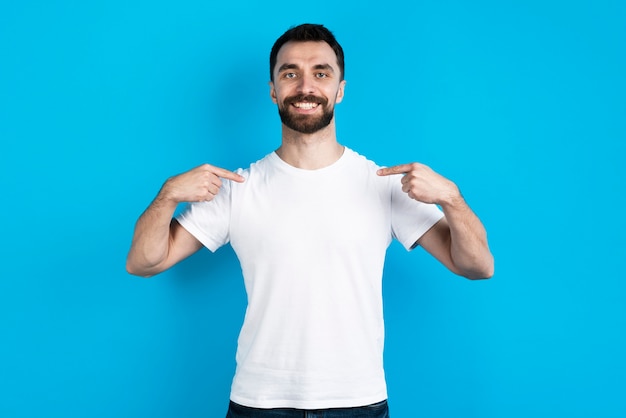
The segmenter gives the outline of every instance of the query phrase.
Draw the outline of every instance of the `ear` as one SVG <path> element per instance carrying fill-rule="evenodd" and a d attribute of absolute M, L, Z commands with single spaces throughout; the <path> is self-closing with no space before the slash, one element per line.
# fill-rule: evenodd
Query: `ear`
<path fill-rule="evenodd" d="M 343 100 L 346 81 L 344 80 L 342 80 L 339 85 L 339 87 L 336 98 L 335 102 L 336 104 L 341 103 L 342 99 Z"/>
<path fill-rule="evenodd" d="M 277 99 L 275 86 L 273 82 L 271 81 L 269 82 L 270 90 L 270 96 L 272 101 L 276 104 L 277 104 Z"/>

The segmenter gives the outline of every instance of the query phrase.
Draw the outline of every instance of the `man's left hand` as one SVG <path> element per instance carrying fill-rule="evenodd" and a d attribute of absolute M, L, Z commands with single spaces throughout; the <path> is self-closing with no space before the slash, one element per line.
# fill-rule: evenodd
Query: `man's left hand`
<path fill-rule="evenodd" d="M 384 176 L 400 174 L 404 175 L 401 180 L 402 186 L 402 190 L 411 198 L 422 202 L 443 205 L 447 203 L 453 203 L 456 199 L 460 198 L 460 193 L 458 187 L 451 181 L 437 173 L 427 166 L 419 163 L 409 163 L 380 169 L 376 172 L 380 176 Z"/>

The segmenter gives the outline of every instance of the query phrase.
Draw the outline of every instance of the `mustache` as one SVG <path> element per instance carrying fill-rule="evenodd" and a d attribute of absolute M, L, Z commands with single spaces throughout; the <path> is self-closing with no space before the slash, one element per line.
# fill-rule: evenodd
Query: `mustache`
<path fill-rule="evenodd" d="M 302 94 L 294 96 L 288 97 L 284 100 L 284 104 L 291 104 L 300 102 L 319 103 L 324 106 L 328 103 L 328 100 L 322 97 L 317 96 L 313 95 L 305 95 Z"/>

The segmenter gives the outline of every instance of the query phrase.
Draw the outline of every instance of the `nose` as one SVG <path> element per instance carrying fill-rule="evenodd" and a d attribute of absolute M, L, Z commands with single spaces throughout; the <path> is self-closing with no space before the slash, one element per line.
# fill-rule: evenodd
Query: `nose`
<path fill-rule="evenodd" d="M 315 80 L 313 76 L 309 75 L 303 75 L 299 78 L 299 82 L 297 86 L 298 93 L 303 94 L 310 94 L 314 92 L 315 90 Z"/>

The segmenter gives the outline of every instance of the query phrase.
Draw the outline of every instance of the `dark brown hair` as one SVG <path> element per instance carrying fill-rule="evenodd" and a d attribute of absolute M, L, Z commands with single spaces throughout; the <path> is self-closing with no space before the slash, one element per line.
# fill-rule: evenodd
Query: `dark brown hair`
<path fill-rule="evenodd" d="M 332 48 L 336 55 L 340 71 L 340 79 L 344 80 L 344 55 L 342 47 L 337 41 L 332 32 L 322 25 L 316 24 L 300 24 L 302 25 L 292 27 L 276 40 L 271 50 L 270 57 L 270 80 L 274 82 L 274 76 L 273 71 L 276 64 L 278 52 L 282 46 L 288 42 L 305 42 L 309 41 L 320 42 L 326 42 Z"/>

